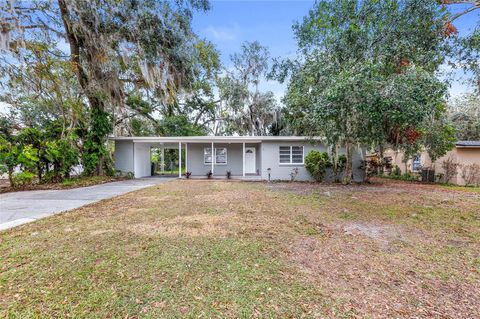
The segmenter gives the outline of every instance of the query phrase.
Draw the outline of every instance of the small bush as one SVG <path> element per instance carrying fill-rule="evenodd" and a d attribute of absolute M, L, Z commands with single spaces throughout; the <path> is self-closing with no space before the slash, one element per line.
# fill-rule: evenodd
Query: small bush
<path fill-rule="evenodd" d="M 455 161 L 453 157 L 450 156 L 450 157 L 443 161 L 442 163 L 442 167 L 444 171 L 444 183 L 449 184 L 452 179 L 456 176 L 458 172 L 459 164 Z"/>
<path fill-rule="evenodd" d="M 401 170 L 396 164 L 392 171 L 390 175 L 394 177 L 400 177 L 402 175 Z"/>
<path fill-rule="evenodd" d="M 467 186 L 472 185 L 479 185 L 480 183 L 480 165 L 473 163 L 474 164 L 469 164 L 461 165 L 461 175 L 465 182 L 466 187 Z"/>
<path fill-rule="evenodd" d="M 332 167 L 332 164 L 328 155 L 326 152 L 321 152 L 313 150 L 306 155 L 305 160 L 305 167 L 315 180 L 320 182 L 324 180 L 326 172 L 326 169 Z"/>
<path fill-rule="evenodd" d="M 33 173 L 27 171 L 23 171 L 18 173 L 13 176 L 14 185 L 12 186 L 16 187 L 20 186 L 22 187 L 27 185 L 31 185 L 33 183 L 33 179 L 36 175 Z"/>

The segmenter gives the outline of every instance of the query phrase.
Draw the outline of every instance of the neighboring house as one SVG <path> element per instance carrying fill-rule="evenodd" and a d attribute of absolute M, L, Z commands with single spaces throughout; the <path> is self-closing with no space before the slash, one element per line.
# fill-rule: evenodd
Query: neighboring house
<path fill-rule="evenodd" d="M 204 177 L 210 170 L 214 177 L 225 177 L 228 170 L 232 176 L 247 179 L 270 180 L 290 180 L 293 172 L 296 180 L 313 180 L 304 167 L 304 157 L 312 150 L 326 152 L 327 148 L 323 143 L 313 141 L 307 137 L 289 136 L 249 136 L 245 137 L 235 136 L 191 136 L 189 137 L 114 137 L 110 138 L 115 144 L 115 168 L 123 172 L 133 172 L 135 177 L 151 176 L 151 149 L 181 149 L 180 155 L 178 159 L 181 167 L 185 167 L 185 171 L 191 172 L 193 177 L 199 176 Z M 366 151 L 359 148 L 354 152 L 353 161 L 353 177 L 355 181 L 363 181 L 364 171 L 360 168 Z M 339 154 L 345 153 L 345 149 L 340 149 Z M 178 174 L 181 177 L 180 170 Z"/>
<path fill-rule="evenodd" d="M 403 160 L 403 153 L 392 150 L 388 150 L 384 153 L 384 157 L 391 157 L 393 166 L 398 166 L 403 173 L 409 172 L 420 173 L 422 169 L 429 169 L 434 170 L 436 175 L 443 176 L 445 175 L 444 162 L 451 161 L 457 164 L 457 172 L 453 176 L 449 182 L 458 185 L 466 185 L 465 181 L 462 175 L 462 168 L 474 164 L 480 165 L 480 141 L 460 141 L 455 144 L 454 148 L 445 154 L 445 155 L 433 162 L 432 161 L 427 151 L 423 151 L 412 159 L 410 159 L 405 163 Z"/>

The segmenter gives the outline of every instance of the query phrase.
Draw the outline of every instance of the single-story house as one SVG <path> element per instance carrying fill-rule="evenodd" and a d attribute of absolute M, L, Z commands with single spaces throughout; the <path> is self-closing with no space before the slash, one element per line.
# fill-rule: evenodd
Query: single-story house
<path fill-rule="evenodd" d="M 402 173 L 411 172 L 418 173 L 423 169 L 427 169 L 434 170 L 437 176 L 445 176 L 444 162 L 448 160 L 458 164 L 457 167 L 456 172 L 449 182 L 458 185 L 466 185 L 462 170 L 463 169 L 473 164 L 480 165 L 480 141 L 458 141 L 452 150 L 448 151 L 445 155 L 433 161 L 431 159 L 427 151 L 424 151 L 408 161 L 404 162 L 404 156 L 403 152 L 398 152 L 390 149 L 384 152 L 384 157 L 390 158 L 393 166 L 398 166 Z"/>
<path fill-rule="evenodd" d="M 178 150 L 178 164 L 186 171 L 191 172 L 191 177 L 205 177 L 211 170 L 213 177 L 225 177 L 228 170 L 232 177 L 244 179 L 271 180 L 290 180 L 293 172 L 296 180 L 312 180 L 311 176 L 304 167 L 304 159 L 310 150 L 327 151 L 325 144 L 307 137 L 293 136 L 183 136 L 181 137 L 113 137 L 109 139 L 115 143 L 114 157 L 116 169 L 124 173 L 132 172 L 136 178 L 151 176 L 151 149 L 174 149 Z M 353 180 L 362 182 L 365 172 L 360 168 L 365 155 L 365 149 L 357 148 L 353 155 Z M 178 170 L 178 177 L 182 177 L 182 171 Z M 345 149 L 339 149 L 340 154 L 345 153 Z"/>

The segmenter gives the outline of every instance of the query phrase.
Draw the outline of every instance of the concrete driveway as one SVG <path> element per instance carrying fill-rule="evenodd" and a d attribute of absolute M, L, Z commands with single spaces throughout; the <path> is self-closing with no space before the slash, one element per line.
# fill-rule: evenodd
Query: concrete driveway
<path fill-rule="evenodd" d="M 109 198 L 172 180 L 172 178 L 151 177 L 107 183 L 93 186 L 63 190 L 50 190 L 24 191 L 0 194 L 0 231 L 33 221 L 38 219 L 105 199 Z"/>

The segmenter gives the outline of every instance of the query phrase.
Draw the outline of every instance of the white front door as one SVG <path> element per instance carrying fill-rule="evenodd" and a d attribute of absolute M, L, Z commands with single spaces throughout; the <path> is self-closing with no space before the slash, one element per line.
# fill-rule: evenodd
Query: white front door
<path fill-rule="evenodd" d="M 256 151 L 255 147 L 246 147 L 245 150 L 245 173 L 248 174 L 255 174 L 256 172 Z"/>

